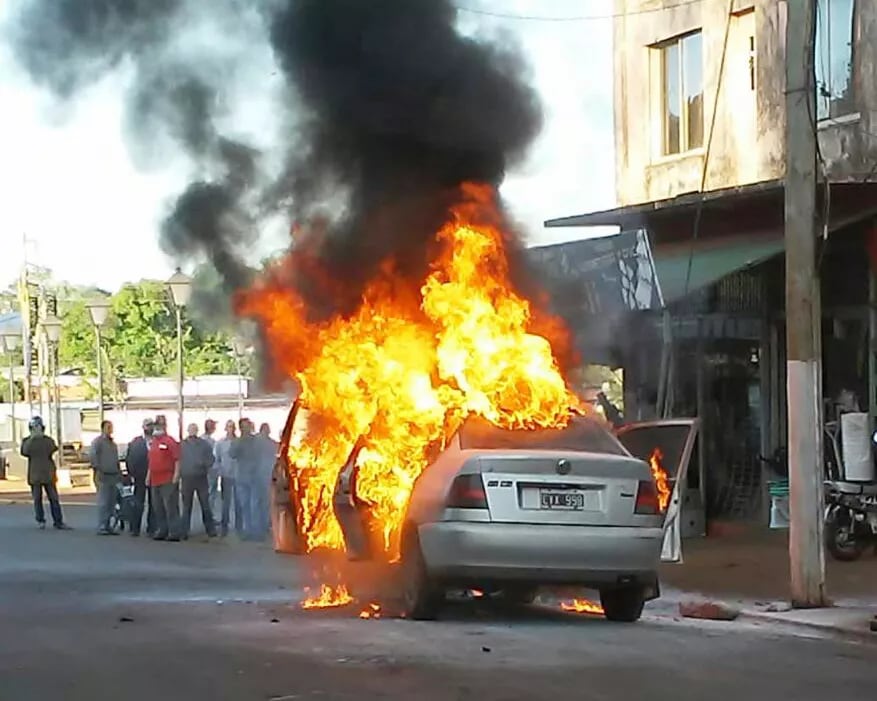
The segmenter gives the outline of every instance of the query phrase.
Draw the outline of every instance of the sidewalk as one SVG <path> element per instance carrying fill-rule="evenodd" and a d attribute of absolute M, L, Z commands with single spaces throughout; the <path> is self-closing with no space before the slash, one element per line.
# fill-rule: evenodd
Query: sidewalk
<path fill-rule="evenodd" d="M 0 480 L 0 499 L 6 500 L 11 499 L 30 499 L 30 488 L 26 480 L 17 476 L 9 475 L 6 480 Z M 59 496 L 79 495 L 86 494 L 94 494 L 95 491 L 93 487 L 74 486 L 76 487 L 58 487 Z"/>
<path fill-rule="evenodd" d="M 789 583 L 788 532 L 764 529 L 737 536 L 716 537 L 683 541 L 683 564 L 663 564 L 661 570 L 661 581 L 664 592 L 661 601 L 676 608 L 684 601 L 713 601 L 740 613 L 741 617 L 769 622 L 810 627 L 841 633 L 873 637 L 877 643 L 877 633 L 870 632 L 870 624 L 877 612 L 877 558 L 870 549 L 859 561 L 849 563 L 833 561 L 826 553 L 827 595 L 834 605 L 824 609 L 792 610 L 789 604 Z"/>

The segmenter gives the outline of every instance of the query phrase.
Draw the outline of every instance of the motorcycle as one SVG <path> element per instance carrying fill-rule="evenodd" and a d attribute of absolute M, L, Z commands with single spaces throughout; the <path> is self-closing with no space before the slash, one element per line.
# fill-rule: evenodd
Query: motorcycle
<path fill-rule="evenodd" d="M 825 505 L 824 536 L 826 548 L 834 559 L 841 561 L 854 561 L 861 557 L 870 544 L 877 555 L 877 484 L 839 481 L 825 481 Z"/>
<path fill-rule="evenodd" d="M 861 557 L 869 545 L 873 545 L 877 554 L 877 482 L 851 482 L 841 479 L 843 464 L 840 443 L 839 422 L 833 421 L 825 423 L 823 436 L 824 446 L 823 460 L 825 505 L 824 518 L 824 542 L 829 554 L 838 561 L 854 561 Z M 778 448 L 772 457 L 767 458 L 759 456 L 760 460 L 768 465 L 777 476 L 788 480 L 788 456 L 785 448 Z M 871 439 L 877 444 L 877 432 Z"/>

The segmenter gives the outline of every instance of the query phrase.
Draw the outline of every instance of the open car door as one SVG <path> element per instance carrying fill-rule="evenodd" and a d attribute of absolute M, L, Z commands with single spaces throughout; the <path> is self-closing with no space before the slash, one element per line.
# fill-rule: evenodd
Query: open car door
<path fill-rule="evenodd" d="M 682 562 L 680 519 L 680 505 L 699 425 L 699 419 L 666 419 L 624 425 L 616 431 L 617 438 L 633 456 L 649 463 L 653 458 L 657 458 L 658 464 L 667 474 L 671 493 L 664 520 L 664 541 L 662 551 L 662 560 L 670 562 Z"/>
<path fill-rule="evenodd" d="M 302 544 L 298 532 L 294 501 L 290 492 L 290 468 L 288 455 L 290 442 L 295 439 L 296 435 L 307 431 L 309 413 L 295 399 L 282 432 L 272 476 L 271 505 L 270 503 L 274 550 L 279 553 L 300 554 Z"/>

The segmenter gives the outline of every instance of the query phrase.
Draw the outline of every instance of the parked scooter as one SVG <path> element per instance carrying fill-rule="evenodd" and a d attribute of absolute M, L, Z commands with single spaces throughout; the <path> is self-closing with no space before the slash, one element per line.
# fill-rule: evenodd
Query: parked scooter
<path fill-rule="evenodd" d="M 853 561 L 858 559 L 870 545 L 877 551 L 877 484 L 871 483 L 836 481 L 826 481 L 825 486 L 825 514 L 824 535 L 826 547 L 834 559 L 841 561 Z"/>
<path fill-rule="evenodd" d="M 853 561 L 859 558 L 870 545 L 877 554 L 877 482 L 847 481 L 829 477 L 825 484 L 825 509 L 824 536 L 826 547 L 834 559 L 841 561 Z M 877 443 L 877 432 L 872 437 L 872 445 Z"/>
<path fill-rule="evenodd" d="M 840 561 L 852 561 L 858 559 L 872 544 L 877 552 L 877 482 L 853 482 L 842 480 L 843 468 L 840 443 L 839 422 L 826 422 L 823 437 L 824 447 L 823 460 L 825 500 L 824 523 L 824 540 L 826 548 L 833 558 Z M 760 457 L 761 461 L 767 464 L 776 475 L 782 478 L 788 478 L 788 456 L 785 448 L 778 448 L 771 458 Z"/>

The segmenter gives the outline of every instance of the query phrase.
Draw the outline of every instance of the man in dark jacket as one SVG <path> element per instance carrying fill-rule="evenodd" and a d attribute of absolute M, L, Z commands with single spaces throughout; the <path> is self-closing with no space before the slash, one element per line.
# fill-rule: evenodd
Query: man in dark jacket
<path fill-rule="evenodd" d="M 140 536 L 143 512 L 148 500 L 148 507 L 146 529 L 147 535 L 151 536 L 155 529 L 153 509 L 147 485 L 148 463 L 148 444 L 152 437 L 154 422 L 150 417 L 143 421 L 142 427 L 143 431 L 142 435 L 135 437 L 128 445 L 126 457 L 126 467 L 134 485 L 134 508 L 131 513 L 130 536 Z"/>
<path fill-rule="evenodd" d="M 182 487 L 183 513 L 182 518 L 181 535 L 182 539 L 187 539 L 191 526 L 191 516 L 195 493 L 197 493 L 204 528 L 209 537 L 216 536 L 216 528 L 209 501 L 208 474 L 214 462 L 214 455 L 210 444 L 198 435 L 198 424 L 189 424 L 187 437 L 180 446 L 180 475 Z"/>
<path fill-rule="evenodd" d="M 98 535 L 118 535 L 116 531 L 110 527 L 110 519 L 118 497 L 118 491 L 117 487 L 121 480 L 121 473 L 118 447 L 113 438 L 113 425 L 111 421 L 106 420 L 101 423 L 101 434 L 92 442 L 90 452 L 90 461 L 98 484 L 97 489 L 97 496 L 98 518 L 97 531 Z"/>
<path fill-rule="evenodd" d="M 20 448 L 21 455 L 27 458 L 28 465 L 27 472 L 28 483 L 31 487 L 35 516 L 40 529 L 45 529 L 45 515 L 42 496 L 44 490 L 49 502 L 54 528 L 60 530 L 67 530 L 71 528 L 64 523 L 56 483 L 57 479 L 54 455 L 57 451 L 57 445 L 51 437 L 45 435 L 45 427 L 41 418 L 36 416 L 29 423 L 30 434 L 24 439 Z"/>

